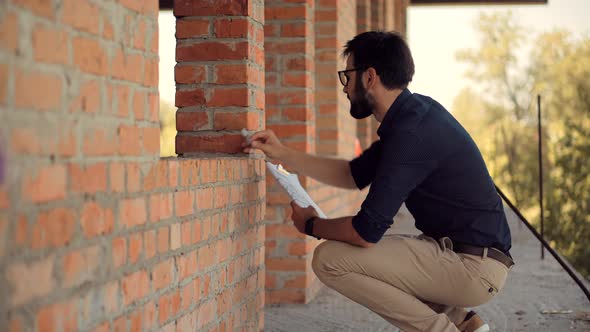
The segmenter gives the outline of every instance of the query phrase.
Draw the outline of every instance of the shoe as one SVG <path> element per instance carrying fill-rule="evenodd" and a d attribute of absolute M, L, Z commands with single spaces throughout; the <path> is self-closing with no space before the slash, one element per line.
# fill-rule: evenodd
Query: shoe
<path fill-rule="evenodd" d="M 474 311 L 470 311 L 467 315 L 462 323 L 456 327 L 462 332 L 489 332 L 490 330 L 489 325 L 484 322 Z"/>

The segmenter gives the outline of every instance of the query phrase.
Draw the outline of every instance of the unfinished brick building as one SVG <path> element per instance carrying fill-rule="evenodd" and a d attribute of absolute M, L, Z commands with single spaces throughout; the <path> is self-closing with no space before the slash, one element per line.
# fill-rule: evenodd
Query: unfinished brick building
<path fill-rule="evenodd" d="M 262 157 L 240 154 L 240 129 L 273 129 L 289 145 L 308 152 L 352 158 L 357 136 L 364 148 L 374 139 L 375 125 L 371 120 L 357 122 L 348 115 L 349 106 L 335 72 L 345 67 L 340 54 L 343 44 L 358 32 L 373 29 L 405 31 L 405 13 L 409 0 L 176 0 L 171 5 L 177 18 L 177 64 L 175 68 L 177 119 L 176 158 L 159 158 L 158 25 L 158 0 L 9 0 L 0 2 L 0 101 L 2 181 L 0 189 L 0 327 L 9 331 L 189 331 L 261 330 L 264 326 L 263 306 L 274 303 L 304 303 L 312 300 L 321 286 L 309 265 L 317 241 L 298 233 L 290 222 L 289 197 L 266 175 Z M 329 217 L 356 213 L 365 193 L 330 188 L 307 178 L 301 181 Z"/>

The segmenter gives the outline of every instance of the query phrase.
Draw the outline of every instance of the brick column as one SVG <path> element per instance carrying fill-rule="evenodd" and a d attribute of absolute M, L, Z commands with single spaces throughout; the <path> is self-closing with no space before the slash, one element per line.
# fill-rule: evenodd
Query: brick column
<path fill-rule="evenodd" d="M 218 1 L 196 0 L 177 0 L 175 4 L 174 13 L 177 18 L 177 40 L 175 78 L 177 84 L 176 105 L 179 109 L 177 113 L 177 124 L 176 151 L 180 156 L 198 153 L 237 153 L 241 151 L 240 145 L 243 139 L 239 131 L 243 128 L 260 131 L 264 126 L 264 103 L 263 4 L 262 0 Z"/>
<path fill-rule="evenodd" d="M 357 16 L 358 32 L 372 31 L 375 27 L 372 14 L 373 1 L 369 0 L 357 0 Z M 373 117 L 371 117 L 357 121 L 357 136 L 362 148 L 365 149 L 372 143 L 373 136 L 372 131 L 375 127 L 371 124 L 374 120 Z"/>
<path fill-rule="evenodd" d="M 350 103 L 342 91 L 342 87 L 338 80 L 337 71 L 345 68 L 345 62 L 340 56 L 344 44 L 356 34 L 356 9 L 356 0 L 347 0 L 329 1 L 320 1 L 316 9 L 316 50 L 317 72 L 316 76 L 318 117 L 317 123 L 318 141 L 317 151 L 322 154 L 339 155 L 345 157 L 352 157 L 356 135 L 356 121 L 349 116 Z"/>
<path fill-rule="evenodd" d="M 314 52 L 314 28 L 313 23 L 314 1 L 296 3 L 286 0 L 266 0 L 265 6 L 266 107 L 266 125 L 276 133 L 286 145 L 307 152 L 315 152 Z M 315 277 L 310 268 L 311 253 L 316 242 L 298 232 L 291 223 L 290 199 L 283 189 L 275 182 L 273 177 L 268 175 L 267 182 L 266 275 L 266 303 L 300 303 L 309 302 L 318 287 L 311 287 Z M 303 186 L 308 188 L 309 180 L 301 178 Z"/>

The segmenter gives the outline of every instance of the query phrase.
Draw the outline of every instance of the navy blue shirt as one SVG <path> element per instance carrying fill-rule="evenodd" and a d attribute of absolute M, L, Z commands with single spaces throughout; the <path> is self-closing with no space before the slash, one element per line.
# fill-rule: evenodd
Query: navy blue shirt
<path fill-rule="evenodd" d="M 430 97 L 412 93 L 406 88 L 395 101 L 387 112 L 378 130 L 379 140 L 374 143 L 357 158 L 350 162 L 352 175 L 359 190 L 371 184 L 370 190 L 357 215 L 353 217 L 352 225 L 362 238 L 376 244 L 393 222 L 393 218 L 404 201 L 415 220 L 415 226 L 426 235 L 435 238 L 448 237 L 457 242 L 485 247 L 494 247 L 507 253 L 511 246 L 511 237 L 502 203 L 479 150 L 469 134 L 444 107 Z"/>

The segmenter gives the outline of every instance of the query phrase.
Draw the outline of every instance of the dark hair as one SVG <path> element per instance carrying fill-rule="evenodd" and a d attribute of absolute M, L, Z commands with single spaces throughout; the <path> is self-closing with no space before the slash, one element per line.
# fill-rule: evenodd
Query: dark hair
<path fill-rule="evenodd" d="M 414 73 L 414 62 L 410 50 L 402 36 L 396 32 L 370 31 L 359 34 L 346 43 L 343 56 L 353 55 L 354 64 L 354 68 L 373 67 L 380 78 L 384 86 L 389 89 L 404 89 L 412 80 Z"/>

